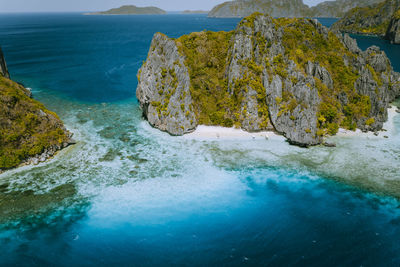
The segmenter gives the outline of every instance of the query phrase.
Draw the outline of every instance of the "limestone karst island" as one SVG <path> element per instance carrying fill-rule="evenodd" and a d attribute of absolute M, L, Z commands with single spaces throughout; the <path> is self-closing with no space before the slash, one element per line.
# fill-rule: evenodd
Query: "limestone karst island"
<path fill-rule="evenodd" d="M 0 7 L 0 266 L 329 266 L 400 266 L 400 0 L 162 0 L 74 0 L 64 1 L 36 0 L 12 0 Z"/>
<path fill-rule="evenodd" d="M 274 19 L 259 12 L 242 20 L 234 31 L 226 32 L 216 32 L 204 31 L 183 36 L 177 39 L 171 39 L 159 32 L 154 36 L 147 59 L 138 73 L 139 84 L 136 93 L 144 114 L 150 124 L 173 135 L 181 135 L 195 130 L 199 124 L 241 128 L 248 131 L 274 130 L 284 135 L 291 143 L 303 146 L 321 144 L 324 136 L 336 134 L 340 127 L 352 130 L 358 128 L 364 131 L 377 131 L 382 129 L 383 124 L 388 118 L 387 111 L 390 102 L 400 95 L 400 74 L 393 71 L 390 61 L 378 47 L 371 47 L 364 51 L 360 50 L 355 40 L 347 35 L 335 34 L 315 20 L 309 19 Z"/>

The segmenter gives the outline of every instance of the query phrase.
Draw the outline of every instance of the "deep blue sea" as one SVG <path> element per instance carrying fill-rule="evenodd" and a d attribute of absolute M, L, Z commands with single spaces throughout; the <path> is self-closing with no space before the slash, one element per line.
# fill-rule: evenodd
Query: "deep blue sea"
<path fill-rule="evenodd" d="M 239 19 L 214 19 L 199 15 L 128 16 L 84 16 L 77 13 L 61 14 L 0 14 L 0 41 L 12 78 L 32 89 L 34 97 L 59 114 L 78 142 L 57 155 L 55 159 L 41 165 L 24 167 L 0 175 L 0 266 L 152 266 L 156 265 L 213 266 L 400 266 L 400 202 L 390 195 L 400 195 L 400 117 L 392 117 L 391 138 L 336 138 L 337 148 L 315 147 L 308 150 L 291 146 L 281 140 L 196 140 L 170 136 L 153 129 L 143 120 L 135 97 L 136 73 L 146 57 L 153 34 L 160 31 L 173 38 L 195 31 L 210 30 L 217 31 L 234 29 Z M 374 44 L 385 50 L 396 70 L 400 72 L 400 48 L 378 38 L 355 36 L 362 50 Z M 329 26 L 335 20 L 322 18 L 321 23 Z"/>

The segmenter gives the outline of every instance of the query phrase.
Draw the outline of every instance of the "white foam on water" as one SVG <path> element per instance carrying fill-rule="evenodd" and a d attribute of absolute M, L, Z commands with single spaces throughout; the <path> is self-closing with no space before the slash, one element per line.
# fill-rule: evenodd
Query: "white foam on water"
<path fill-rule="evenodd" d="M 152 218 L 158 213 L 165 217 L 173 210 L 188 214 L 190 210 L 213 209 L 222 209 L 228 205 L 239 205 L 249 189 L 247 181 L 240 178 L 243 174 L 240 170 L 251 173 L 252 169 L 285 168 L 292 171 L 285 173 L 263 172 L 252 179 L 252 184 L 263 184 L 267 181 L 290 183 L 301 188 L 302 184 L 317 180 L 320 176 L 339 177 L 343 181 L 385 191 L 389 187 L 400 192 L 400 184 L 388 184 L 388 181 L 396 182 L 400 181 L 400 146 L 398 115 L 392 117 L 395 123 L 389 139 L 382 138 L 335 137 L 331 139 L 337 144 L 337 148 L 328 148 L 320 146 L 307 149 L 289 145 L 283 138 L 238 138 L 202 139 L 171 136 L 152 127 L 142 119 L 137 105 L 132 102 L 113 104 L 81 104 L 65 103 L 60 98 L 57 106 L 70 108 L 63 110 L 62 116 L 68 128 L 74 132 L 78 144 L 63 151 L 52 160 L 38 166 L 29 166 L 6 173 L 0 176 L 2 183 L 7 183 L 9 191 L 19 191 L 32 190 L 38 194 L 49 191 L 58 186 L 68 183 L 74 184 L 80 197 L 93 197 L 93 206 L 90 214 L 97 218 L 133 218 L 138 214 Z"/>

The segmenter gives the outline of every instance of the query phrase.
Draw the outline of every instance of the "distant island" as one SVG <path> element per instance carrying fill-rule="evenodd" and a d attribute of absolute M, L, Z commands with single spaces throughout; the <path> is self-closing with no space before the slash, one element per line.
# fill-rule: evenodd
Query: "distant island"
<path fill-rule="evenodd" d="M 354 8 L 359 7 L 364 7 L 384 1 L 385 0 L 339 0 L 329 1 L 329 0 L 320 3 L 317 5 L 310 8 L 311 12 L 310 17 L 316 17 L 333 18 L 331 17 L 339 18 L 343 17 L 345 13 Z"/>
<path fill-rule="evenodd" d="M 355 8 L 350 11 L 340 20 L 333 25 L 331 29 L 343 32 L 355 34 L 359 34 L 376 35 L 388 40 L 395 44 L 400 44 L 400 0 L 387 0 L 383 2 L 366 7 L 360 8 Z"/>
<path fill-rule="evenodd" d="M 156 7 L 151 6 L 149 7 L 139 7 L 132 5 L 125 5 L 118 8 L 114 8 L 106 11 L 98 12 L 85 13 L 85 15 L 160 15 L 168 13 L 166 11 Z"/>
<path fill-rule="evenodd" d="M 198 10 L 184 10 L 186 11 L 182 11 L 181 14 L 208 14 L 209 12 L 210 11 Z"/>
<path fill-rule="evenodd" d="M 388 117 L 387 110 L 390 102 L 400 95 L 400 73 L 394 72 L 390 62 L 385 53 L 375 46 L 369 48 L 365 51 L 360 50 L 355 40 L 347 35 L 336 34 L 320 24 L 317 20 L 301 18 L 284 18 L 274 19 L 267 15 L 256 13 L 241 21 L 236 30 L 228 32 L 215 32 L 207 31 L 192 33 L 173 40 L 160 32 L 155 34 L 146 60 L 138 73 L 138 86 L 136 92 L 144 116 L 151 125 L 172 135 L 181 135 L 192 132 L 200 125 L 235 127 L 250 132 L 265 131 L 275 131 L 285 136 L 291 144 L 306 146 L 322 144 L 324 135 L 336 135 L 340 127 L 351 130 L 360 129 L 364 131 L 379 131 Z"/>
<path fill-rule="evenodd" d="M 272 0 L 237 0 L 225 2 L 214 7 L 209 13 L 209 17 L 217 17 L 221 18 L 238 17 L 240 18 L 248 16 L 255 12 L 259 12 L 267 14 L 273 17 L 341 17 L 348 11 L 356 7 L 362 7 L 381 2 L 383 0 L 345 0 L 325 1 L 313 7 L 310 7 L 304 4 L 303 0 L 282 0 L 278 1 Z"/>

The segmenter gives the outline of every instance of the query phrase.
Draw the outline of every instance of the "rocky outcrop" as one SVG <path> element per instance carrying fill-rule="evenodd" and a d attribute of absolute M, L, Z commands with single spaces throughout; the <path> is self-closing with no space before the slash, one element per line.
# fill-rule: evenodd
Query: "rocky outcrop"
<path fill-rule="evenodd" d="M 139 84 L 136 93 L 145 117 L 151 125 L 161 130 L 174 135 L 181 135 L 193 131 L 197 124 L 197 120 L 193 112 L 192 101 L 190 91 L 190 80 L 188 70 L 184 62 L 184 57 L 179 53 L 175 42 L 163 34 L 157 33 L 153 39 L 146 63 L 142 66 L 138 73 Z"/>
<path fill-rule="evenodd" d="M 4 57 L 1 47 L 0 48 L 0 75 L 7 78 L 10 78 L 6 62 L 4 58 Z"/>
<path fill-rule="evenodd" d="M 22 164 L 37 164 L 51 157 L 59 150 L 73 144 L 72 135 L 64 126 L 62 122 L 55 113 L 48 110 L 39 102 L 31 98 L 31 92 L 22 86 L 22 85 L 10 80 L 3 55 L 1 53 L 0 58 L 1 62 L 0 89 L 0 173 L 4 171 L 18 166 Z"/>
<path fill-rule="evenodd" d="M 293 85 L 288 81 L 282 80 L 282 77 L 278 75 L 273 76 L 271 83 L 269 83 L 269 77 L 264 77 L 264 84 L 267 94 L 267 103 L 268 103 L 271 121 L 277 131 L 281 133 L 288 139 L 290 143 L 302 146 L 316 145 L 322 142 L 322 136 L 317 135 L 317 118 L 318 108 L 321 100 L 318 94 L 318 90 L 315 88 L 312 76 L 306 77 L 295 70 L 293 65 L 290 69 L 291 75 L 300 81 Z M 283 112 L 282 105 L 288 106 L 295 102 L 296 106 Z M 283 96 L 285 93 L 291 95 L 290 101 L 283 101 Z"/>
<path fill-rule="evenodd" d="M 386 111 L 389 106 L 389 103 L 393 100 L 389 91 L 391 90 L 390 83 L 391 80 L 389 76 L 393 74 L 390 67 L 390 62 L 383 51 L 381 51 L 378 47 L 374 46 L 367 49 L 366 51 L 361 53 L 359 58 L 353 62 L 359 73 L 359 77 L 356 81 L 355 88 L 360 95 L 367 96 L 369 97 L 371 103 L 370 114 L 373 114 L 373 122 L 369 123 L 366 123 L 368 118 L 358 118 L 356 121 L 358 128 L 364 131 L 380 129 L 382 128 L 383 124 L 387 119 L 387 113 Z M 383 109 L 386 112 L 382 112 Z"/>
<path fill-rule="evenodd" d="M 348 34 L 345 34 L 343 38 L 343 42 L 346 47 L 353 53 L 357 54 L 361 53 L 361 51 L 355 39 L 351 38 Z"/>
<path fill-rule="evenodd" d="M 392 70 L 390 59 L 389 61 L 384 51 L 380 50 L 378 46 L 373 46 L 362 52 L 357 46 L 357 42 L 345 34 L 343 38 L 343 42 L 349 50 L 354 51 L 357 56 L 352 59 L 346 58 L 347 64 L 351 64 L 358 73 L 358 77 L 354 85 L 355 89 L 360 96 L 367 96 L 370 103 L 369 111 L 371 118 L 363 117 L 354 119 L 358 128 L 364 131 L 374 131 L 382 129 L 383 124 L 387 119 L 387 111 L 390 103 L 400 96 L 400 74 Z M 341 102 L 344 106 L 348 103 L 348 99 L 342 97 Z"/>
<path fill-rule="evenodd" d="M 272 128 L 272 125 L 268 125 L 267 121 L 269 120 L 267 112 L 260 112 L 261 108 L 258 102 L 260 88 L 264 91 L 262 78 L 260 74 L 255 71 L 248 63 L 256 60 L 255 64 L 260 64 L 262 57 L 259 45 L 253 41 L 256 35 L 262 33 L 267 35 L 273 33 L 273 25 L 270 17 L 262 16 L 254 25 L 254 29 L 243 24 L 237 30 L 232 40 L 233 45 L 229 52 L 230 56 L 230 64 L 227 66 L 226 75 L 228 82 L 228 88 L 231 93 L 235 92 L 235 87 L 238 87 L 239 93 L 243 95 L 243 99 L 240 104 L 240 116 L 239 120 L 242 128 L 247 131 L 259 131 L 265 129 Z M 254 82 L 247 82 L 243 83 L 244 79 L 251 80 Z M 274 38 L 272 35 L 267 38 Z M 265 105 L 264 110 L 268 109 Z M 253 54 L 255 50 L 257 54 Z"/>
<path fill-rule="evenodd" d="M 276 29 L 271 17 L 258 15 L 251 24 L 245 23 L 240 24 L 233 38 L 233 46 L 230 54 L 232 58 L 227 70 L 228 88 L 232 92 L 236 82 L 244 77 L 248 77 L 253 81 L 242 85 L 240 89 L 244 99 L 241 104 L 241 113 L 245 115 L 241 119 L 241 127 L 247 131 L 258 131 L 272 128 L 286 136 L 291 143 L 301 145 L 314 145 L 320 143 L 321 139 L 317 134 L 317 115 L 320 99 L 315 88 L 309 88 L 307 84 L 314 84 L 313 75 L 330 75 L 318 66 L 311 66 L 311 77 L 307 77 L 297 70 L 294 62 L 289 62 L 286 70 L 287 76 L 294 77 L 298 81 L 294 83 L 289 79 L 283 77 L 267 67 L 264 59 L 268 57 L 271 61 L 285 53 L 285 49 L 282 43 L 283 31 Z M 257 73 L 252 73 L 252 62 L 263 69 L 262 73 L 257 78 Z M 265 92 L 264 101 L 258 104 L 257 97 L 261 85 L 261 90 Z M 263 103 L 268 111 L 269 118 L 262 117 L 261 111 Z M 271 48 L 266 51 L 262 44 L 271 44 Z M 296 107 L 286 108 L 296 102 Z M 256 83 L 257 79 L 260 79 L 261 84 Z M 329 76 L 326 81 L 332 82 Z"/>
<path fill-rule="evenodd" d="M 355 34 L 361 34 L 376 35 L 389 40 L 393 43 L 400 44 L 400 0 L 386 0 L 386 1 L 376 4 L 361 8 L 355 8 L 346 13 L 342 19 L 332 25 L 332 30 Z"/>
<path fill-rule="evenodd" d="M 271 15 L 273 17 L 341 17 L 349 10 L 356 7 L 362 7 L 380 2 L 382 0 L 356 0 L 350 1 L 346 0 L 326 1 L 319 4 L 311 8 L 304 4 L 303 0 L 278 0 L 280 1 L 272 0 L 236 0 L 223 3 L 216 6 L 209 12 L 209 17 L 218 17 L 222 18 L 231 17 L 245 17 L 250 15 L 255 12 L 259 12 Z"/>
<path fill-rule="evenodd" d="M 391 43 L 396 44 L 400 44 L 400 8 L 398 12 L 399 14 L 399 15 L 395 17 L 392 18 L 388 27 L 385 35 L 385 39 L 389 40 Z"/>
<path fill-rule="evenodd" d="M 153 126 L 174 135 L 180 135 L 193 130 L 199 124 L 219 125 L 240 127 L 246 131 L 275 130 L 285 136 L 290 143 L 302 146 L 322 144 L 324 135 L 336 133 L 339 127 L 351 129 L 359 128 L 364 131 L 378 131 L 387 119 L 387 109 L 390 102 L 400 95 L 400 74 L 393 71 L 389 60 L 383 51 L 376 47 L 372 47 L 365 51 L 361 51 L 354 40 L 347 35 L 336 35 L 313 19 L 276 19 L 257 13 L 242 20 L 236 30 L 229 33 L 217 33 L 205 32 L 188 35 L 175 40 L 160 34 L 154 36 L 147 60 L 139 72 L 139 84 L 137 90 L 137 96 L 145 116 Z"/>

